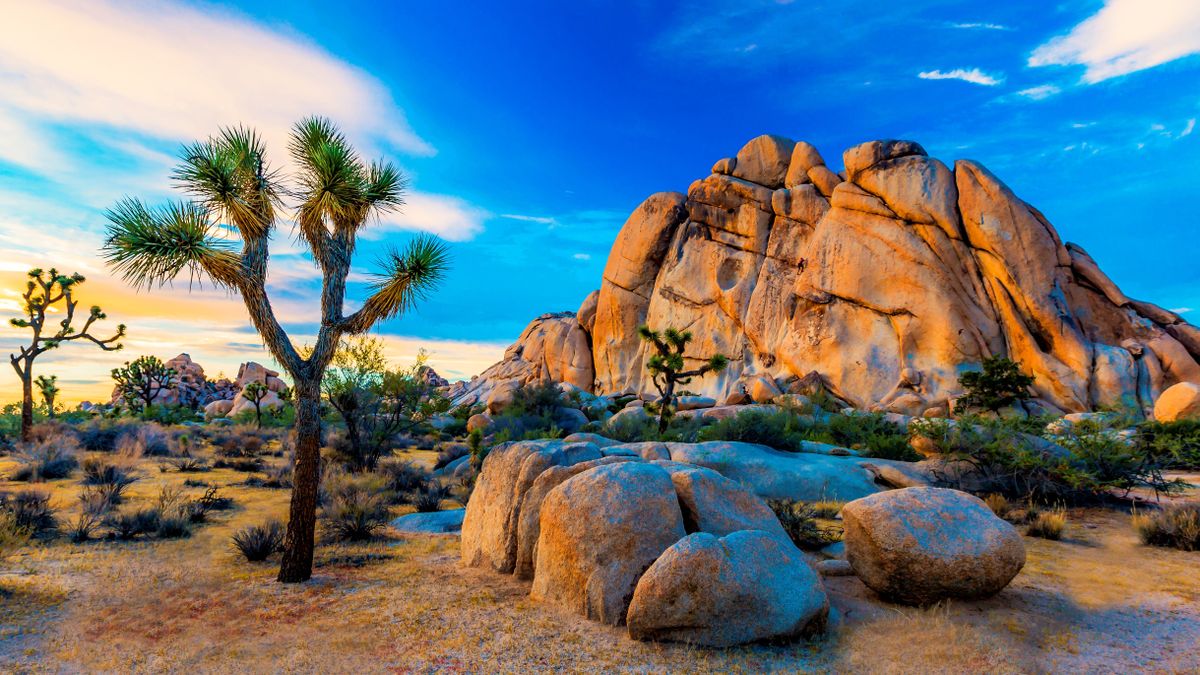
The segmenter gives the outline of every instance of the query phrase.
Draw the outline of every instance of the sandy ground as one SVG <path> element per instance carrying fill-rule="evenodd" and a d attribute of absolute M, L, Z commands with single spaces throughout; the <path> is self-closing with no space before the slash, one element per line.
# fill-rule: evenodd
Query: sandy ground
<path fill-rule="evenodd" d="M 4 564 L 0 580 L 0 669 L 16 672 L 729 672 L 1197 672 L 1200 662 L 1200 554 L 1141 547 L 1125 513 L 1102 510 L 1072 511 L 1065 541 L 1026 540 L 1029 562 L 1011 586 L 992 600 L 917 610 L 880 603 L 855 577 L 826 579 L 839 620 L 828 637 L 818 641 L 715 651 L 630 641 L 621 629 L 604 627 L 528 600 L 526 583 L 458 565 L 456 537 L 390 535 L 367 545 L 322 545 L 314 580 L 298 586 L 276 585 L 274 563 L 251 564 L 234 557 L 228 536 L 239 527 L 286 513 L 287 491 L 235 486 L 245 475 L 223 470 L 200 474 L 238 502 L 185 540 L 136 543 L 98 542 L 76 545 L 63 539 L 30 547 Z M 148 470 L 133 491 L 134 499 L 151 499 L 161 482 L 182 482 L 182 475 Z M 67 517 L 78 481 L 50 484 Z"/>

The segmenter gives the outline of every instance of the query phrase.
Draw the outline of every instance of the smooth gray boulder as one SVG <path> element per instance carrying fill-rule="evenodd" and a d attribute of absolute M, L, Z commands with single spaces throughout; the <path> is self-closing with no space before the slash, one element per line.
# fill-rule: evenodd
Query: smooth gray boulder
<path fill-rule="evenodd" d="M 773 511 L 755 494 L 741 485 L 708 468 L 666 461 L 656 461 L 652 463 L 663 468 L 670 474 L 683 514 L 685 529 L 689 532 L 705 532 L 720 537 L 742 530 L 758 530 L 780 537 L 785 541 L 791 542 Z"/>
<path fill-rule="evenodd" d="M 406 533 L 435 534 L 460 534 L 465 514 L 465 509 L 453 509 L 444 511 L 406 514 L 395 519 L 390 523 L 391 527 L 399 532 Z"/>
<path fill-rule="evenodd" d="M 925 606 L 947 599 L 981 599 L 999 592 L 1019 573 L 1025 562 L 1025 550 L 1022 538 L 1013 526 L 995 515 L 982 500 L 961 491 L 939 488 L 919 487 L 883 492 L 848 503 L 842 509 L 846 558 L 865 584 L 885 599 L 904 604 Z"/>
<path fill-rule="evenodd" d="M 756 641 L 793 639 L 823 631 L 830 606 L 820 579 L 792 543 L 760 531 L 742 530 L 720 538 L 708 533 L 693 533 L 670 547 L 649 567 L 636 586 L 627 616 L 629 635 L 635 639 L 673 641 L 702 646 L 725 647 Z"/>

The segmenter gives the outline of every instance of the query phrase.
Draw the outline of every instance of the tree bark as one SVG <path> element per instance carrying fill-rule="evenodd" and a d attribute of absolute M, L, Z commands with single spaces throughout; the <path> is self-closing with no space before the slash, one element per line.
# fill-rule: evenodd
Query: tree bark
<path fill-rule="evenodd" d="M 320 438 L 321 432 L 319 375 L 316 382 L 296 380 L 296 450 L 290 511 L 278 581 L 285 583 L 296 583 L 308 580 L 311 576 L 314 551 L 314 541 L 320 472 Z"/>
<path fill-rule="evenodd" d="M 33 423 L 33 402 L 32 379 L 30 364 L 27 363 L 24 373 L 18 370 L 22 384 L 22 390 L 23 394 L 21 414 L 21 441 L 26 442 L 31 441 L 31 430 Z"/>

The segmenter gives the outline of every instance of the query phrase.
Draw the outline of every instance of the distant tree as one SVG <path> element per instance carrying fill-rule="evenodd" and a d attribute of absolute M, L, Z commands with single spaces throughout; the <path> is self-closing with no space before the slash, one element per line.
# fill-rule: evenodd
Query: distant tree
<path fill-rule="evenodd" d="M 675 390 L 677 385 L 690 383 L 692 378 L 705 375 L 710 372 L 718 373 L 725 369 L 728 364 L 728 358 L 720 354 L 710 356 L 705 364 L 696 369 L 684 370 L 685 366 L 683 353 L 693 337 L 690 332 L 681 332 L 673 328 L 668 328 L 660 333 L 643 324 L 638 330 L 640 338 L 654 346 L 655 352 L 645 364 L 661 397 L 657 403 L 659 415 L 659 433 L 666 431 L 670 417 L 674 414 Z"/>
<path fill-rule="evenodd" d="M 241 392 L 241 396 L 254 404 L 256 427 L 261 429 L 262 425 L 261 420 L 261 406 L 262 402 L 270 391 L 266 385 L 260 382 L 255 381 L 247 384 Z"/>
<path fill-rule="evenodd" d="M 154 356 L 147 355 L 136 358 L 133 362 L 125 362 L 124 366 L 110 371 L 120 397 L 132 408 L 139 410 L 144 414 L 148 412 L 161 391 L 166 390 L 177 375 L 176 371 Z"/>
<path fill-rule="evenodd" d="M 122 346 L 119 341 L 125 334 L 125 325 L 119 325 L 116 334 L 106 339 L 97 338 L 90 333 L 92 324 L 107 317 L 98 306 L 92 306 L 83 327 L 77 329 L 73 326 L 77 304 L 73 296 L 75 289 L 86 280 L 79 274 L 61 275 L 54 267 L 47 271 L 36 268 L 29 271 L 26 291 L 23 295 L 25 318 L 11 319 L 10 324 L 16 327 L 31 329 L 33 335 L 29 344 L 20 346 L 20 354 L 10 355 L 11 364 L 22 383 L 21 439 L 29 442 L 33 419 L 33 362 L 38 356 L 67 342 L 86 339 L 106 351 L 120 350 Z M 59 302 L 63 305 L 62 318 L 48 326 L 45 317 Z"/>
<path fill-rule="evenodd" d="M 427 353 L 421 349 L 414 364 L 409 368 L 390 369 L 380 339 L 372 337 L 356 337 L 343 340 L 323 381 L 322 388 L 326 398 L 346 425 L 348 450 L 343 458 L 350 469 L 358 471 L 372 470 L 390 449 L 398 435 L 412 430 L 444 407 L 444 402 L 425 376 Z"/>
<path fill-rule="evenodd" d="M 59 392 L 59 390 L 56 384 L 57 379 L 57 375 L 44 376 L 46 375 L 40 375 L 35 378 L 34 384 L 38 389 L 41 396 L 49 418 L 53 419 L 56 415 L 55 400 Z"/>
<path fill-rule="evenodd" d="M 222 130 L 217 136 L 187 147 L 173 178 L 194 199 L 153 210 L 136 199 L 124 199 L 106 214 L 110 222 L 104 250 L 108 263 L 139 287 L 165 284 L 186 270 L 192 276 L 206 275 L 218 286 L 238 292 L 267 348 L 294 380 L 296 412 L 296 460 L 288 524 L 278 581 L 299 583 L 311 577 L 320 471 L 321 423 L 321 381 L 343 335 L 365 334 L 374 324 L 406 312 L 428 296 L 447 271 L 449 254 L 444 243 L 430 235 L 417 237 L 402 251 L 392 250 L 383 257 L 369 296 L 356 313 L 344 314 L 348 275 L 359 232 L 373 217 L 402 205 L 405 181 L 393 164 L 363 161 L 330 120 L 309 117 L 292 128 L 290 152 L 299 173 L 289 185 L 269 167 L 262 142 L 254 131 L 240 127 Z M 269 238 L 277 225 L 285 194 L 297 202 L 294 220 L 299 237 L 306 245 L 323 277 L 317 338 L 313 349 L 302 357 L 277 319 L 266 292 Z M 228 245 L 224 227 L 236 228 L 241 244 L 240 253 Z"/>
<path fill-rule="evenodd" d="M 983 359 L 982 371 L 967 371 L 960 376 L 959 381 L 966 393 L 956 401 L 961 406 L 967 409 L 980 409 L 996 412 L 1019 401 L 1030 399 L 1029 388 L 1035 380 L 1034 376 L 1025 374 L 1021 370 L 1019 364 L 1005 357 L 994 356 Z"/>

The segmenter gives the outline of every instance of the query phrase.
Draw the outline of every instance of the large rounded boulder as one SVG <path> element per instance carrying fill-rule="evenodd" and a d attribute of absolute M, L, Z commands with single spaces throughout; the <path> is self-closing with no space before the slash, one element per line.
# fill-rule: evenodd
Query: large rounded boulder
<path fill-rule="evenodd" d="M 627 616 L 629 633 L 634 639 L 674 641 L 703 646 L 720 647 L 765 640 L 786 640 L 822 631 L 828 614 L 828 600 L 820 579 L 804 559 L 803 554 L 785 539 L 756 530 L 741 530 L 720 538 L 708 533 L 694 533 L 668 548 L 639 580 Z"/>
<path fill-rule="evenodd" d="M 1166 389 L 1155 402 L 1153 411 L 1155 419 L 1160 422 L 1171 422 L 1185 420 L 1200 420 L 1200 384 L 1189 382 L 1180 382 Z"/>
<path fill-rule="evenodd" d="M 596 467 L 568 479 L 548 492 L 541 504 L 531 597 L 610 625 L 624 623 L 628 606 L 639 577 L 666 549 L 685 536 L 683 517 L 670 475 L 661 467 L 639 462 L 627 462 Z"/>
<path fill-rule="evenodd" d="M 869 587 L 885 599 L 904 604 L 925 606 L 946 599 L 980 599 L 997 593 L 1013 579 L 1025 564 L 1025 550 L 1021 536 L 1013 526 L 997 517 L 980 499 L 963 492 L 940 488 L 916 487 L 878 493 L 849 503 L 842 510 L 846 555 L 856 575 Z"/>

